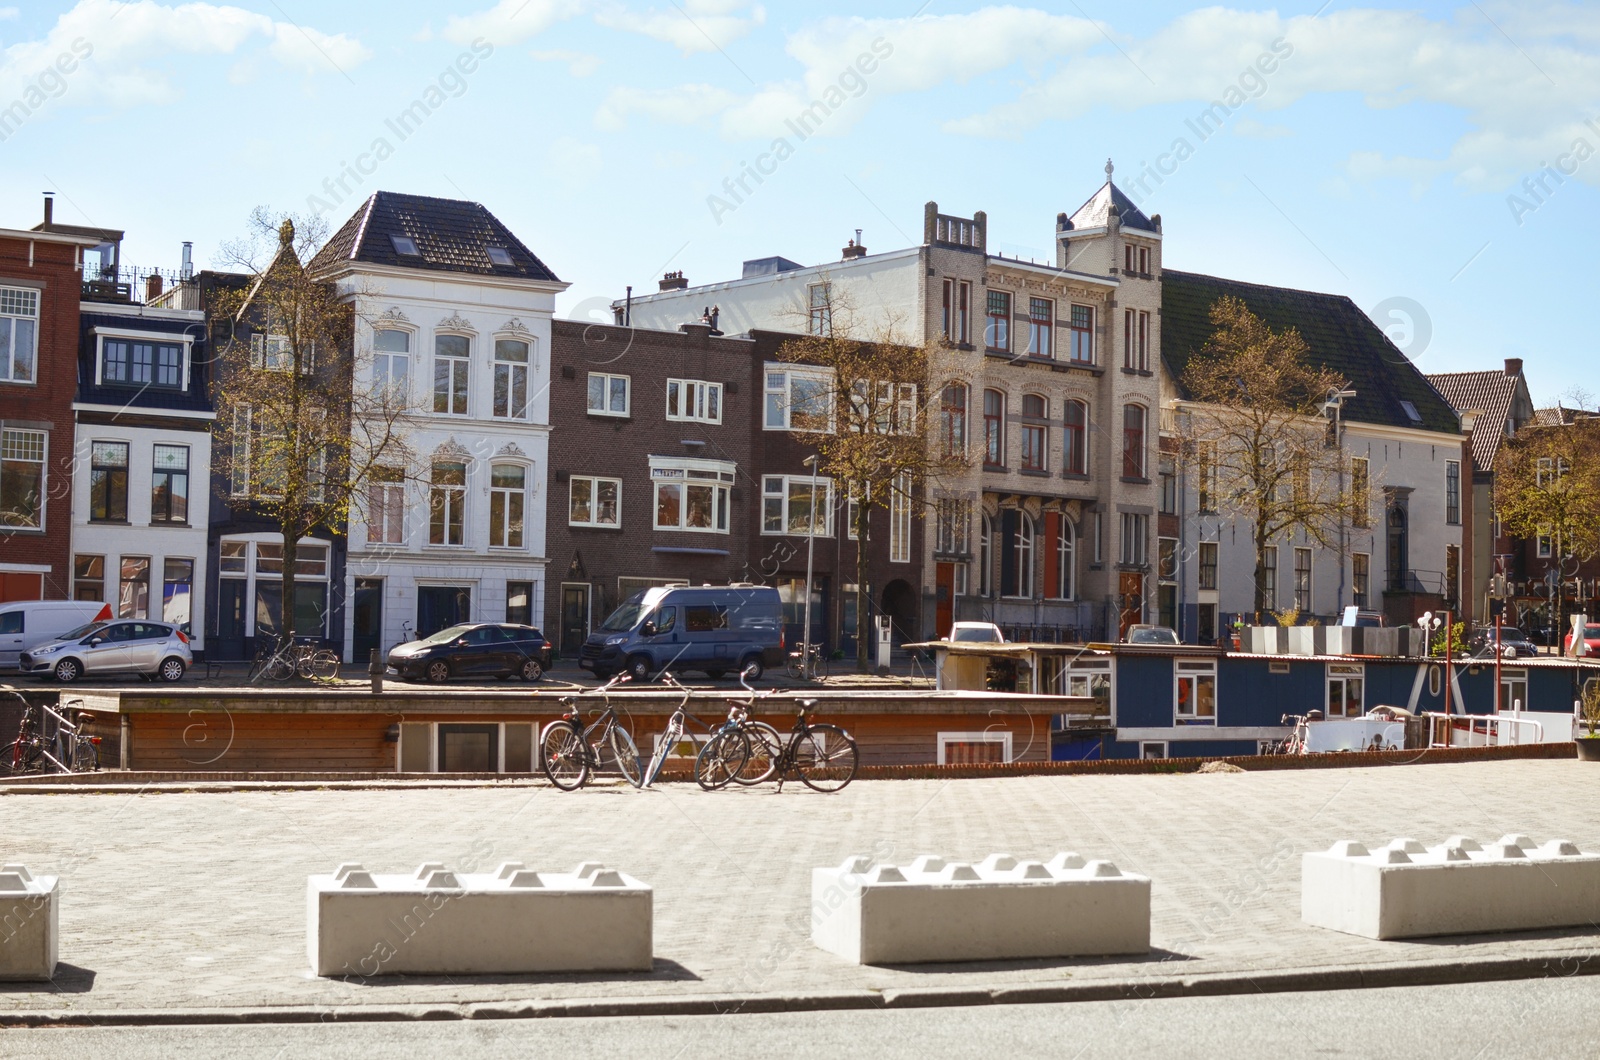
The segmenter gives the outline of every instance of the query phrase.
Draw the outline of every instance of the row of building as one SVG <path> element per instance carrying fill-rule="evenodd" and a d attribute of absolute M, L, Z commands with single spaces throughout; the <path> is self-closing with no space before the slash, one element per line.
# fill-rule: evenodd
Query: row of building
<path fill-rule="evenodd" d="M 614 324 L 555 320 L 555 298 L 568 285 L 481 204 L 377 192 L 305 266 L 347 294 L 376 385 L 402 386 L 420 411 L 407 443 L 419 465 L 373 476 L 346 525 L 320 528 L 298 544 L 296 627 L 339 645 L 350 660 L 463 620 L 536 623 L 569 655 L 621 600 L 651 584 L 745 581 L 777 585 L 798 639 L 810 556 L 814 640 L 847 649 L 855 632 L 856 549 L 868 548 L 870 604 L 907 641 L 941 635 L 955 619 L 987 619 L 1031 640 L 1104 640 L 1141 621 L 1174 626 L 1189 643 L 1214 643 L 1252 602 L 1256 562 L 1247 530 L 1216 509 L 1178 443 L 1182 365 L 1205 348 L 1215 301 L 1233 295 L 1275 328 L 1293 327 L 1354 392 L 1337 404 L 1338 443 L 1373 485 L 1369 513 L 1352 518 L 1338 550 L 1290 536 L 1268 552 L 1269 601 L 1327 617 L 1351 603 L 1405 620 L 1428 609 L 1483 613 L 1492 575 L 1509 573 L 1510 544 L 1494 535 L 1487 496 L 1495 446 L 1533 416 L 1520 367 L 1428 380 L 1349 299 L 1165 269 L 1162 218 L 1145 216 L 1110 179 L 1075 212 L 1054 219 L 1055 261 L 1041 263 L 990 252 L 987 216 L 951 216 L 928 203 L 920 245 L 875 255 L 853 240 L 834 263 L 806 267 L 775 255 L 745 261 L 740 277 L 700 286 L 669 273 L 652 293 L 617 300 Z M 110 600 L 121 615 L 185 623 L 209 658 L 247 658 L 282 619 L 282 539 L 252 500 L 249 481 L 214 470 L 216 296 L 250 277 L 191 268 L 149 276 L 121 266 L 121 232 L 59 224 L 47 202 L 40 225 L 0 232 L 0 597 Z M 938 395 L 942 442 L 970 454 L 971 471 L 871 514 L 867 543 L 854 541 L 848 497 L 804 463 L 814 448 L 795 416 L 818 372 L 792 352 L 796 334 L 832 329 L 840 305 L 860 332 L 946 348 L 967 381 Z M 831 515 L 807 541 L 813 496 Z"/>

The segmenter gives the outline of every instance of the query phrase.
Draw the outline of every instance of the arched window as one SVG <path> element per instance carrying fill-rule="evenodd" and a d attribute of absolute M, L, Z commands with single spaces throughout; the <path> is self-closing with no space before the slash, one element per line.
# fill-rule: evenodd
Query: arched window
<path fill-rule="evenodd" d="M 1046 399 L 1042 395 L 1023 395 L 1021 407 L 1022 414 L 1020 463 L 1021 469 L 1029 471 L 1047 471 L 1047 458 L 1046 454 L 1048 433 L 1047 412 L 1048 407 Z"/>
<path fill-rule="evenodd" d="M 1001 391 L 987 389 L 984 393 L 984 436 L 985 440 L 984 463 L 986 467 L 1000 468 L 1004 467 L 1005 452 L 1004 435 L 1005 397 Z"/>
<path fill-rule="evenodd" d="M 1014 577 L 1001 587 L 1003 595 L 1025 598 L 1031 597 L 1034 591 L 1035 555 L 1035 526 L 1031 517 L 1025 512 L 1017 511 L 1015 515 L 1015 528 L 1012 538 Z"/>
<path fill-rule="evenodd" d="M 944 388 L 941 404 L 941 436 L 945 456 L 964 456 L 966 441 L 967 389 L 964 385 L 953 384 Z"/>
<path fill-rule="evenodd" d="M 991 596 L 992 591 L 992 527 L 991 518 L 986 514 L 982 514 L 980 523 L 978 558 L 978 595 L 985 597 Z"/>
<path fill-rule="evenodd" d="M 1084 401 L 1068 400 L 1064 408 L 1064 442 L 1063 469 L 1067 474 L 1087 475 L 1087 438 L 1088 406 Z"/>
<path fill-rule="evenodd" d="M 1134 404 L 1124 406 L 1124 445 L 1122 478 L 1145 478 L 1145 427 L 1146 415 L 1144 407 Z"/>

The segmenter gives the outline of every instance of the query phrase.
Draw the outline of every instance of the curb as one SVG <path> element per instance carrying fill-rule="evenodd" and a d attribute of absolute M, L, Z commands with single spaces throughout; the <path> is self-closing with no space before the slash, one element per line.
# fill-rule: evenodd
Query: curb
<path fill-rule="evenodd" d="M 898 1010 L 943 1007 L 1151 1000 L 1178 997 L 1213 997 L 1317 990 L 1321 991 L 1444 985 L 1600 974 L 1600 963 L 1591 952 L 1577 955 L 1353 966 L 1188 976 L 1160 976 L 1092 982 L 945 989 L 871 990 L 810 994 L 718 995 L 371 1006 L 362 1005 L 204 1009 L 15 1012 L 0 1014 L 0 1028 L 258 1025 L 651 1016 L 701 1016 L 855 1010 Z"/>

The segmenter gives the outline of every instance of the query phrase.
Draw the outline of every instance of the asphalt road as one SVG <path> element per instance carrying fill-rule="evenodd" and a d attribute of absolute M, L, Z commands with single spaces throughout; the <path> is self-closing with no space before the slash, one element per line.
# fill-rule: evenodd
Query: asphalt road
<path fill-rule="evenodd" d="M 1036 1056 L 1080 1060 L 1126 1057 L 1216 1057 L 1271 1060 L 1305 1056 L 1378 1058 L 1447 1057 L 1464 1060 L 1593 1058 L 1600 1046 L 1600 978 L 1590 976 L 1454 986 L 1117 1002 L 802 1014 L 277 1026 L 0 1030 L 0 1057 L 140 1059 L 200 1055 L 218 1060 L 278 1060 L 309 1057 L 428 1057 L 465 1055 L 488 1060 L 550 1056 L 570 1058 L 745 1056 L 909 1058 L 952 1057 Z"/>

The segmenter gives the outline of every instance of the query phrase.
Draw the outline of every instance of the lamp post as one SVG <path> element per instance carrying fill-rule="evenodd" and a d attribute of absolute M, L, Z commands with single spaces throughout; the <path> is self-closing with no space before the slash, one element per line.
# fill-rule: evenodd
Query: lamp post
<path fill-rule="evenodd" d="M 803 464 L 811 468 L 811 484 L 809 502 L 807 557 L 801 663 L 805 677 L 810 681 L 814 677 L 810 666 L 812 586 L 815 532 L 818 503 L 816 495 L 817 483 L 818 457 L 814 454 L 804 459 Z"/>

